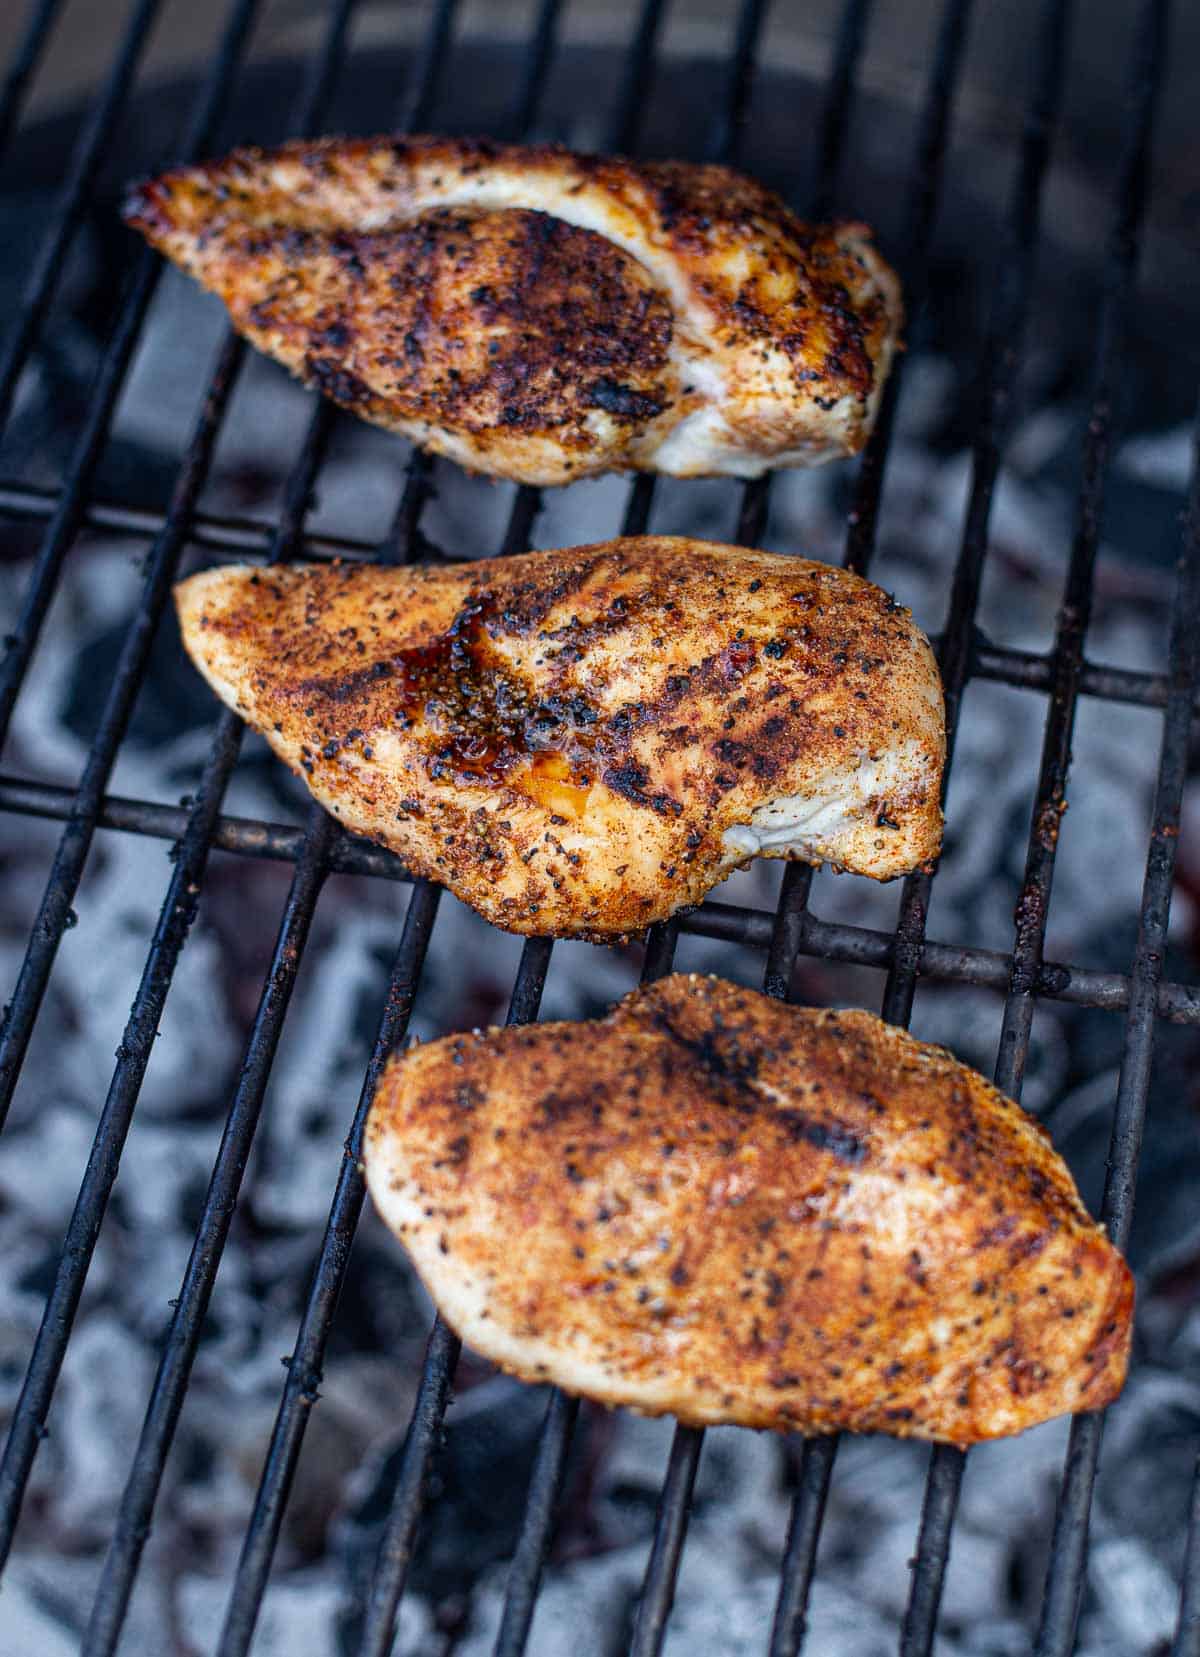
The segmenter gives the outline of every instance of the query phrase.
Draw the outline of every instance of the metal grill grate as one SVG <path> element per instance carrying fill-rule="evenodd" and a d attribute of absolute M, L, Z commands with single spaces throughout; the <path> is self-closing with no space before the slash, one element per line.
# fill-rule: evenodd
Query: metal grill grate
<path fill-rule="evenodd" d="M 784 997 L 802 955 L 886 969 L 883 1015 L 906 1024 L 920 977 L 987 986 L 1006 995 L 996 1081 L 1019 1096 L 1037 999 L 1047 996 L 1125 1014 L 1125 1041 L 1103 1214 L 1118 1244 L 1127 1241 L 1157 1018 L 1200 1024 L 1200 989 L 1163 980 L 1163 956 L 1200 649 L 1200 468 L 1193 468 L 1167 671 L 1153 675 L 1090 663 L 1084 654 L 1124 321 L 1132 296 L 1165 42 L 1167 0 L 1144 0 L 1130 73 L 1124 157 L 1114 189 L 1107 275 L 1074 535 L 1055 644 L 1043 655 L 992 646 L 975 627 L 994 493 L 1008 431 L 1073 8 L 1070 0 L 1045 0 L 1004 246 L 998 254 L 966 516 L 939 650 L 953 742 L 968 681 L 986 678 L 1048 697 L 1042 760 L 1014 941 L 1008 953 L 927 940 L 930 876 L 907 881 L 894 934 L 822 920 L 808 910 L 811 870 L 788 866 L 776 914 L 713 902 L 649 934 L 643 979 L 669 972 L 680 932 L 746 945 L 763 953 L 767 990 Z M 157 256 L 139 253 L 60 491 L 0 484 L 0 516 L 46 523 L 0 676 L 0 735 L 5 735 L 66 557 L 89 526 L 151 542 L 141 590 L 80 783 L 72 790 L 0 776 L 0 809 L 63 821 L 62 836 L 0 1037 L 0 1115 L 8 1107 L 98 826 L 175 841 L 174 866 L 0 1466 L 0 1559 L 7 1557 L 157 1028 L 214 848 L 295 865 L 270 964 L 82 1648 L 91 1657 L 116 1650 L 318 896 L 330 872 L 408 881 L 395 857 L 350 838 L 316 807 L 301 829 L 222 814 L 223 797 L 238 758 L 242 728 L 230 713 L 218 721 L 194 803 L 185 811 L 106 792 L 178 565 L 188 544 L 241 555 L 411 559 L 427 553 L 420 522 L 435 468 L 414 454 L 390 533 L 381 546 L 306 534 L 308 508 L 339 414 L 318 403 L 273 527 L 197 512 L 244 352 L 232 334 L 223 342 L 167 509 L 160 515 L 93 497 L 99 462 L 159 275 Z M 1081 695 L 1163 709 L 1161 754 L 1136 953 L 1127 975 L 1050 962 L 1042 957 L 1057 842 L 1045 829 L 1063 802 L 1076 707 Z M 249 1650 L 317 1387 L 365 1191 L 356 1160 L 377 1074 L 407 1029 L 438 910 L 438 888 L 414 882 L 384 1009 L 330 1209 L 219 1640 L 222 1657 Z M 0 358 L 0 431 L 52 300 L 160 5 L 139 0 L 79 139 L 58 205 Z M 364 1609 L 363 1653 L 388 1653 L 460 1346 L 439 1319 L 431 1334 L 394 1500 Z M 971 18 L 971 0 L 948 0 L 936 34 L 910 174 L 900 255 L 910 313 L 923 304 L 949 134 Z M 1035 1651 L 1043 1657 L 1073 1649 L 1103 1420 L 1073 1423 Z M 516 1657 L 529 1635 L 578 1406 L 552 1394 L 531 1476 L 496 1652 Z M 642 1657 L 662 1648 L 704 1435 L 676 1428 L 630 1649 Z M 800 1651 L 837 1441 L 804 1443 L 770 1646 L 772 1657 Z M 942 1447 L 932 1451 L 901 1650 L 904 1657 L 931 1652 L 965 1456 Z M 822 214 L 835 202 L 871 0 L 846 0 L 833 49 L 807 205 Z M 752 102 L 756 51 L 766 19 L 767 0 L 746 0 L 731 22 L 725 99 L 712 118 L 711 156 L 732 161 Z M 259 0 L 235 0 L 180 150 L 191 159 L 210 148 L 260 9 Z M 843 561 L 858 572 L 869 570 L 902 371 L 897 369 L 855 483 Z M 611 148 L 634 149 L 651 81 L 666 0 L 642 0 L 607 136 Z M 455 47 L 456 0 L 436 0 L 396 120 L 401 129 L 435 125 L 439 89 Z M 561 0 L 541 0 L 502 135 L 519 136 L 533 127 L 557 41 Z M 335 0 L 292 125 L 297 132 L 319 129 L 346 54 L 356 0 Z M 0 91 L 0 151 L 9 139 L 60 12 L 59 0 L 39 0 Z M 550 940 L 526 940 L 508 1010 L 510 1024 L 536 1018 L 553 955 Z M 1176 1657 L 1200 1654 L 1200 1485 L 1196 1487 Z M 537 490 L 517 490 L 499 551 L 524 549 L 541 502 Z M 769 484 L 742 489 L 736 539 L 753 545 L 765 532 Z M 622 530 L 643 531 L 654 507 L 654 480 L 632 484 Z"/>

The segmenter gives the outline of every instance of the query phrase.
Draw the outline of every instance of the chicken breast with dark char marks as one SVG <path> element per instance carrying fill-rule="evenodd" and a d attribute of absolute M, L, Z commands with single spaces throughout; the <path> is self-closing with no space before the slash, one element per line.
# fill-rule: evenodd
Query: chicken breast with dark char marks
<path fill-rule="evenodd" d="M 248 149 L 135 186 L 125 207 L 127 221 L 226 304 L 235 327 L 259 347 L 341 404 L 473 469 L 534 484 L 556 484 L 614 469 L 752 477 L 774 466 L 807 465 L 858 451 L 871 429 L 902 322 L 898 283 L 861 224 L 806 225 L 764 187 L 722 166 L 582 156 L 554 146 L 524 148 L 464 139 L 329 139 L 292 142 L 273 152 Z"/>
<path fill-rule="evenodd" d="M 258 729 L 345 826 L 393 848 L 415 872 L 441 882 L 495 924 L 517 932 L 602 938 L 632 934 L 698 900 L 731 870 L 756 854 L 806 858 L 887 880 L 937 856 L 944 738 L 940 680 L 927 642 L 906 611 L 868 581 L 822 564 L 678 538 L 638 536 L 579 548 L 437 567 L 340 566 L 212 569 L 181 584 L 176 597 L 186 649 L 221 698 Z"/>
<path fill-rule="evenodd" d="M 629 996 L 602 1022 L 524 1026 L 448 1037 L 392 1058 L 380 1082 L 363 1147 L 373 1202 L 403 1244 L 446 1321 L 470 1345 L 517 1376 L 696 1425 L 726 1423 L 818 1433 L 881 1431 L 964 1446 L 1112 1402 L 1124 1382 L 1132 1327 L 1133 1281 L 1125 1262 L 1084 1208 L 1068 1171 L 1039 1125 L 972 1070 L 867 1013 L 797 1009 L 717 979 L 673 976 Z"/>

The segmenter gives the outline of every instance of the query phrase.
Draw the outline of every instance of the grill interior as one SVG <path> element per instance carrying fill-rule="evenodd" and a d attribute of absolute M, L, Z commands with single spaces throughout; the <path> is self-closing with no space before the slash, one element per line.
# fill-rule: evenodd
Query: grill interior
<path fill-rule="evenodd" d="M 195 796 L 180 806 L 109 792 L 179 570 L 222 556 L 409 559 L 440 555 L 427 531 L 429 503 L 448 467 L 396 446 L 398 484 L 390 529 L 378 544 L 313 521 L 313 498 L 345 417 L 315 400 L 278 510 L 268 522 L 201 508 L 246 351 L 230 334 L 221 344 L 166 500 L 119 499 L 101 489 L 111 424 L 161 276 L 157 256 L 119 239 L 122 289 L 97 375 L 69 427 L 59 476 L 0 481 L 0 520 L 32 557 L 0 671 L 0 730 L 6 735 L 66 564 L 100 530 L 145 553 L 137 608 L 124 617 L 114 670 L 93 688 L 98 707 L 85 768 L 72 786 L 0 775 L 0 809 L 63 825 L 0 1035 L 0 1109 L 11 1102 L 99 828 L 171 841 L 174 863 L 0 1463 L 0 1555 L 8 1557 L 137 1099 L 214 850 L 291 865 L 291 880 L 217 1153 L 81 1648 L 92 1655 L 117 1649 L 320 894 L 331 874 L 410 886 L 373 1050 L 331 1198 L 216 1650 L 249 1651 L 332 1337 L 365 1193 L 355 1159 L 381 1063 L 406 1036 L 439 912 L 438 888 L 410 878 L 392 855 L 350 838 L 317 807 L 293 824 L 227 812 L 243 731 L 229 712 L 214 721 Z M 975 347 L 978 373 L 966 507 L 938 640 L 952 745 L 972 680 L 1005 684 L 1045 704 L 1042 748 L 1011 942 L 1005 949 L 926 937 L 934 877 L 907 879 L 890 929 L 825 918 L 810 907 L 814 871 L 787 866 L 774 910 L 715 899 L 647 936 L 642 980 L 669 972 L 681 937 L 749 951 L 771 995 L 799 993 L 806 958 L 875 969 L 885 1018 L 907 1024 L 922 980 L 981 987 L 1004 998 L 995 1081 L 1019 1098 L 1039 1002 L 1052 999 L 1102 1011 L 1124 1026 L 1102 1214 L 1117 1244 L 1127 1246 L 1158 1022 L 1200 1025 L 1200 986 L 1167 975 L 1167 933 L 1195 701 L 1200 615 L 1200 484 L 1196 467 L 1177 537 L 1169 648 L 1157 672 L 1089 660 L 1086 650 L 1118 398 L 1139 300 L 1134 280 L 1148 204 L 1151 145 L 1168 58 L 1166 0 L 1135 7 L 1118 157 L 1106 171 L 1107 217 L 1086 254 L 1101 299 L 1086 328 L 1091 394 L 1076 477 L 1074 527 L 1060 554 L 1061 606 L 1051 648 L 1039 652 L 991 642 L 977 625 L 994 501 L 1017 399 L 1023 340 L 1035 325 L 1045 191 L 1071 54 L 1070 0 L 1049 0 L 1026 15 L 1028 78 L 1023 120 L 1010 137 L 1004 222 L 983 259 L 991 289 Z M 52 216 L 39 227 L 0 353 L 0 427 L 8 424 L 92 207 L 117 176 L 281 132 L 227 124 L 260 0 L 235 0 L 178 135 L 179 99 L 160 95 L 130 121 L 139 65 L 160 11 L 159 0 L 139 0 L 82 119 L 61 130 L 68 159 Z M 1161 740 L 1136 949 L 1126 967 L 1046 960 L 1044 950 L 1076 714 L 1083 698 L 1158 710 Z M 543 0 L 508 41 L 485 85 L 460 38 L 455 0 L 437 0 L 406 50 L 395 127 L 437 130 L 456 62 L 487 113 L 470 124 L 506 136 L 541 132 L 566 6 Z M 902 272 L 914 336 L 948 298 L 931 277 L 938 213 L 955 180 L 947 159 L 972 19 L 971 0 L 948 0 L 936 23 L 905 151 L 903 231 L 884 243 Z M 391 1506 L 355 1628 L 357 1651 L 390 1652 L 459 1356 L 458 1340 L 437 1320 L 430 1334 Z M 847 0 L 824 47 L 825 81 L 810 122 L 806 211 L 869 211 L 845 175 L 872 16 L 871 0 Z M 766 0 L 712 13 L 724 45 L 703 69 L 712 92 L 684 145 L 654 121 L 654 150 L 738 160 L 769 78 L 756 60 L 770 21 Z M 1080 1416 L 1071 1429 L 1033 1650 L 1045 1657 L 1074 1649 L 1104 1419 Z M 529 1638 L 580 1407 L 552 1393 L 530 1471 L 495 1651 L 513 1657 Z M 796 1483 L 769 1646 L 772 1657 L 800 1651 L 838 1445 L 826 1438 L 796 1445 Z M 644 1657 L 664 1645 L 705 1435 L 676 1427 L 628 1649 Z M 931 1452 L 899 1650 L 906 1657 L 932 1652 L 966 1456 L 938 1447 Z M 614 66 L 590 140 L 606 148 L 637 150 L 654 109 L 665 0 L 643 0 L 623 45 L 603 48 Z M 285 131 L 318 132 L 371 55 L 353 53 L 354 0 L 335 0 L 320 14 Z M 843 562 L 871 572 L 890 446 L 906 390 L 901 360 L 869 448 L 847 478 Z M 0 96 L 0 150 L 36 166 L 21 144 L 21 111 L 73 8 L 37 0 L 19 36 Z M 720 538 L 794 551 L 769 535 L 772 482 L 719 486 Z M 507 1009 L 509 1023 L 536 1020 L 557 949 L 536 938 L 523 943 Z M 1174 1657 L 1200 1653 L 1200 1495 L 1194 1497 Z M 500 543 L 469 550 L 512 552 L 540 543 L 538 491 L 506 491 Z M 663 489 L 639 477 L 605 533 L 644 531 L 661 508 Z M 1195 369 L 1184 340 L 1169 372 Z"/>

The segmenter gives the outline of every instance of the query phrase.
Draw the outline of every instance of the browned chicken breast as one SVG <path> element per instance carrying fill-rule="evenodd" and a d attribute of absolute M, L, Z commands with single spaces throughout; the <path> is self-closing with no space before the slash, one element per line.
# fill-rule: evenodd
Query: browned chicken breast
<path fill-rule="evenodd" d="M 355 412 L 477 470 L 534 484 L 556 484 L 615 468 L 754 477 L 770 467 L 812 464 L 859 450 L 872 425 L 902 322 L 898 283 L 861 224 L 807 225 L 764 187 L 723 167 L 581 156 L 557 147 L 519 148 L 463 139 L 330 139 L 292 142 L 275 151 L 240 150 L 221 161 L 170 173 L 133 189 L 125 215 L 154 244 L 226 303 L 233 322 L 255 345 Z"/>
<path fill-rule="evenodd" d="M 1112 1402 L 1123 1384 L 1131 1335 L 1133 1280 L 1123 1260 L 1083 1207 L 1068 1170 L 1034 1120 L 970 1069 L 866 1013 L 795 1009 L 718 979 L 674 976 L 629 996 L 603 1022 L 530 1026 L 448 1037 L 392 1059 L 381 1081 L 365 1134 L 365 1166 L 371 1193 L 449 1324 L 478 1351 L 520 1376 L 651 1414 L 670 1412 L 685 1421 L 826 1432 L 880 1431 L 965 1445 Z"/>
<path fill-rule="evenodd" d="M 593 937 L 631 934 L 693 902 L 752 854 L 804 858 L 887 879 L 932 859 L 939 849 L 943 716 L 939 677 L 927 642 L 907 613 L 868 581 L 819 563 L 676 538 L 643 537 L 443 567 L 219 567 L 185 581 L 176 592 L 185 647 L 218 694 L 258 729 L 345 825 L 394 849 L 414 871 L 440 881 L 495 924 L 518 932 Z"/>

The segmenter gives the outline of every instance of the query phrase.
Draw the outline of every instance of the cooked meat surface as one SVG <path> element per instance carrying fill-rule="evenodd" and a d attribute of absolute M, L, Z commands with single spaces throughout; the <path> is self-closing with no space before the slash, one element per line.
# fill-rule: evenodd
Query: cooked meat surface
<path fill-rule="evenodd" d="M 183 582 L 176 595 L 186 649 L 219 695 L 255 726 L 344 825 L 394 849 L 415 872 L 441 882 L 497 925 L 517 932 L 595 937 L 631 934 L 699 899 L 730 870 L 756 853 L 821 861 L 886 880 L 936 856 L 941 828 L 939 793 L 944 746 L 940 680 L 927 642 L 906 611 L 864 579 L 817 563 L 678 538 L 640 536 L 571 549 L 437 567 L 218 567 Z"/>
<path fill-rule="evenodd" d="M 536 1025 L 447 1037 L 393 1058 L 382 1077 L 365 1135 L 369 1190 L 449 1324 L 475 1349 L 520 1376 L 651 1414 L 670 1412 L 689 1424 L 730 1423 L 813 1432 L 880 1431 L 965 1445 L 1112 1402 L 1123 1384 L 1131 1335 L 1133 1280 L 1123 1260 L 1083 1207 L 1068 1170 L 1032 1118 L 944 1050 L 920 1043 L 869 1014 L 792 1008 L 718 979 L 675 976 L 628 996 L 603 1022 Z"/>
<path fill-rule="evenodd" d="M 522 148 L 462 139 L 331 139 L 292 142 L 271 153 L 247 148 L 208 165 L 182 169 L 133 188 L 125 208 L 127 221 L 226 304 L 235 327 L 263 350 L 343 405 L 473 469 L 536 484 L 555 484 L 613 469 L 754 477 L 770 467 L 813 464 L 861 449 L 874 419 L 903 318 L 897 281 L 861 224 L 808 225 L 761 185 L 721 166 L 581 156 L 557 147 Z"/>

